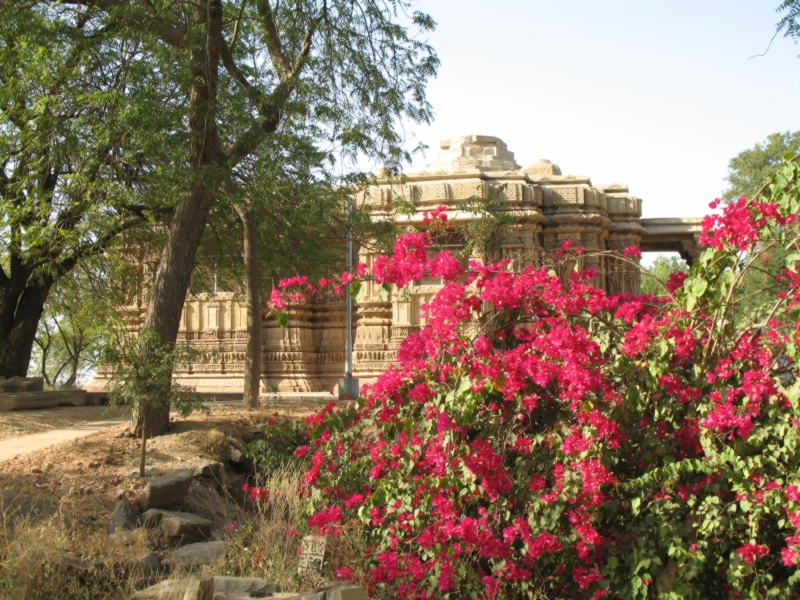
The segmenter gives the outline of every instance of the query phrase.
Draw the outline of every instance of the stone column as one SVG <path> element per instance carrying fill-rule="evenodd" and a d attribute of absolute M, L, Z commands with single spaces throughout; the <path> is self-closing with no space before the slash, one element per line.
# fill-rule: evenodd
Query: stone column
<path fill-rule="evenodd" d="M 373 281 L 364 282 L 365 289 L 355 308 L 357 326 L 354 341 L 354 377 L 360 379 L 362 384 L 375 380 L 396 359 L 396 350 L 392 343 L 392 302 L 380 298 L 380 286 Z M 360 262 L 364 262 L 371 268 L 375 255 L 362 250 L 359 257 Z"/>
<path fill-rule="evenodd" d="M 611 223 L 611 227 L 606 244 L 607 249 L 621 258 L 608 257 L 606 263 L 606 284 L 608 293 L 639 293 L 641 276 L 637 258 L 630 256 L 622 258 L 624 249 L 631 246 L 640 246 L 644 230 L 639 221 L 641 216 L 641 199 L 629 195 L 627 186 L 615 184 L 602 187 L 606 194 L 608 213 Z"/>
<path fill-rule="evenodd" d="M 315 349 L 317 353 L 317 374 L 320 382 L 326 390 L 332 390 L 344 371 L 344 360 L 346 307 L 343 298 L 330 291 L 313 301 L 311 322 Z"/>
<path fill-rule="evenodd" d="M 317 355 L 314 348 L 311 318 L 312 314 L 310 301 L 304 300 L 288 303 L 286 311 L 290 321 L 286 328 L 281 328 L 277 322 L 277 315 L 271 316 L 265 320 L 262 332 L 263 347 L 262 362 L 262 373 L 270 383 L 276 385 L 279 391 L 294 392 L 306 392 L 321 391 L 325 389 L 317 377 L 316 368 Z"/>
<path fill-rule="evenodd" d="M 567 240 L 572 241 L 573 247 L 579 246 L 585 249 L 581 259 L 583 268 L 593 267 L 600 273 L 594 284 L 605 289 L 605 279 L 602 275 L 605 265 L 604 257 L 598 253 L 606 251 L 606 238 L 611 224 L 607 214 L 605 195 L 599 190 L 588 186 L 588 179 L 576 182 L 585 185 L 567 185 L 568 176 L 557 178 L 564 181 L 564 185 L 552 185 L 555 181 L 543 186 L 543 212 L 547 220 L 543 228 L 543 246 L 546 253 L 558 251 Z M 574 262 L 567 262 L 560 265 L 560 276 L 566 281 L 574 266 Z"/>

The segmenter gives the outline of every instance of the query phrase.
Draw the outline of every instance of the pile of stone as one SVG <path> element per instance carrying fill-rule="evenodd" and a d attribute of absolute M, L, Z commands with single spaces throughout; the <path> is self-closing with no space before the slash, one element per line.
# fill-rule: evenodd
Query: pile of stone
<path fill-rule="evenodd" d="M 224 476 L 221 463 L 211 463 L 194 469 L 184 469 L 170 472 L 160 477 L 153 478 L 148 482 L 139 499 L 138 514 L 127 499 L 120 500 L 113 513 L 109 530 L 112 541 L 130 545 L 138 537 L 138 529 L 159 530 L 173 549 L 162 558 L 152 551 L 137 557 L 136 562 L 146 574 L 177 567 L 190 567 L 206 564 L 213 564 L 225 558 L 226 545 L 222 539 L 222 530 L 213 528 L 212 520 L 184 509 L 193 505 L 197 496 L 202 494 L 209 495 L 211 488 L 196 483 L 195 479 L 209 477 L 217 482 Z"/>
<path fill-rule="evenodd" d="M 78 554 L 31 543 L 16 542 L 11 549 L 17 559 L 41 559 L 43 552 L 49 561 L 75 573 L 87 576 L 100 569 L 121 570 L 139 573 L 153 583 L 173 572 L 185 572 L 199 566 L 220 564 L 226 556 L 227 549 L 222 530 L 214 528 L 213 511 L 214 499 L 223 501 L 214 486 L 224 488 L 225 471 L 222 463 L 208 463 L 194 468 L 173 471 L 149 480 L 140 496 L 137 507 L 126 499 L 120 501 L 112 512 L 109 528 L 109 539 L 115 544 L 134 546 L 141 535 L 156 534 L 154 538 L 166 541 L 166 550 L 159 552 L 149 550 L 122 560 L 107 558 L 92 561 Z M 365 588 L 342 582 L 322 586 L 304 594 L 281 592 L 279 585 L 258 578 L 214 576 L 199 579 L 195 577 L 167 579 L 137 592 L 132 598 L 139 600 L 173 599 L 194 600 L 246 600 L 252 598 L 272 598 L 276 600 L 367 600 Z M 4 525 L 12 531 L 18 522 L 31 523 L 57 514 L 57 509 L 50 503 L 2 492 L 0 499 L 0 526 Z M 309 535 L 303 542 L 303 553 L 309 555 L 304 563 L 309 570 L 324 553 L 324 540 Z"/>
<path fill-rule="evenodd" d="M 62 390 L 44 391 L 44 379 L 40 377 L 36 378 L 27 378 L 15 377 L 8 379 L 0 377 L 0 412 L 15 410 L 45 408 L 50 408 L 58 406 L 83 406 L 87 404 L 94 405 L 99 404 L 102 400 L 101 395 L 97 394 L 87 395 L 86 390 Z"/>
<path fill-rule="evenodd" d="M 133 596 L 133 600 L 156 600 L 170 598 L 181 598 L 185 600 L 243 600 L 261 598 L 270 598 L 274 600 L 367 600 L 367 594 L 363 587 L 344 582 L 339 582 L 301 594 L 281 591 L 278 585 L 256 578 L 208 576 L 166 580 L 138 592 Z"/>

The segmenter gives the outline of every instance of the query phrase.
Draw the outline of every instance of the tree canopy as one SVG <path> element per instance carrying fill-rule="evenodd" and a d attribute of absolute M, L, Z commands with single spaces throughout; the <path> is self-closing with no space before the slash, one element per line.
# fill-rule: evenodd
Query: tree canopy
<path fill-rule="evenodd" d="M 0 28 L 0 376 L 25 376 L 39 319 L 51 288 L 83 259 L 100 255 L 121 241 L 123 234 L 130 239 L 140 234 L 139 226 L 167 217 L 172 211 L 169 195 L 158 189 L 169 177 L 151 158 L 164 153 L 164 143 L 171 141 L 175 115 L 168 109 L 177 91 L 141 61 L 142 42 L 116 39 L 109 28 L 90 15 L 68 20 L 47 10 L 13 10 L 4 15 Z"/>
<path fill-rule="evenodd" d="M 787 131 L 770 134 L 764 141 L 756 143 L 753 148 L 742 151 L 729 161 L 726 180 L 730 186 L 724 191 L 722 198 L 726 202 L 730 202 L 741 197 L 753 198 L 767 179 L 771 176 L 787 155 L 793 156 L 800 152 L 800 132 Z"/>

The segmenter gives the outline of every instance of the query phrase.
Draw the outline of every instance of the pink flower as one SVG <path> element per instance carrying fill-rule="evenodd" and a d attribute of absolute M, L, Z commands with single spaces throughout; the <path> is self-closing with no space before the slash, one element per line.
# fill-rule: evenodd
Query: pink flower
<path fill-rule="evenodd" d="M 766 545 L 758 545 L 751 542 L 742 546 L 736 550 L 737 554 L 746 562 L 750 564 L 755 563 L 756 559 L 765 556 L 770 551 Z"/>
<path fill-rule="evenodd" d="M 269 304 L 272 308 L 280 310 L 285 310 L 286 306 L 285 301 L 280 291 L 274 288 L 270 293 Z"/>
<path fill-rule="evenodd" d="M 642 259 L 642 253 L 640 249 L 636 246 L 628 246 L 623 251 L 624 256 L 630 256 L 638 259 Z"/>
<path fill-rule="evenodd" d="M 335 573 L 336 578 L 349 581 L 353 579 L 354 572 L 352 568 L 346 566 L 337 570 Z"/>

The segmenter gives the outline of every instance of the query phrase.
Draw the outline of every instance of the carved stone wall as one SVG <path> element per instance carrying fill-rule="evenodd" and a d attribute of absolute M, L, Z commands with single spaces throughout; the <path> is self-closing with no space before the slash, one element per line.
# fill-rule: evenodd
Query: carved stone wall
<path fill-rule="evenodd" d="M 642 200 L 630 194 L 625 184 L 594 185 L 586 175 L 564 175 L 558 166 L 545 159 L 521 168 L 503 141 L 493 136 L 469 135 L 442 141 L 440 154 L 424 171 L 408 174 L 402 181 L 379 176 L 376 183 L 355 198 L 377 220 L 391 220 L 400 225 L 426 229 L 422 212 L 444 204 L 450 222 L 468 222 L 480 216 L 460 209 L 458 204 L 470 198 L 501 200 L 501 208 L 517 218 L 496 240 L 498 255 L 489 258 L 509 258 L 513 270 L 540 264 L 544 255 L 560 249 L 567 240 L 585 249 L 584 266 L 594 266 L 598 273 L 596 284 L 610 293 L 639 292 L 639 269 L 636 259 L 622 255 L 623 249 L 634 244 L 646 250 L 675 250 L 691 261 L 698 255 L 699 219 L 641 219 Z M 284 330 L 265 312 L 262 316 L 262 390 L 310 392 L 330 390 L 344 371 L 345 306 L 341 297 L 327 296 L 292 304 L 289 308 L 289 326 Z M 175 379 L 205 392 L 242 392 L 243 382 L 246 313 L 240 297 L 231 293 L 187 299 L 182 318 L 179 339 L 209 352 L 204 359 L 175 374 Z M 354 311 L 354 374 L 365 382 L 375 378 L 396 360 L 397 351 L 405 338 L 426 324 L 421 307 L 432 299 L 439 288 L 436 281 L 425 280 L 408 286 L 385 302 L 374 284 L 367 282 L 365 292 Z M 126 308 L 133 330 L 139 326 L 147 304 L 141 297 L 134 306 Z M 413 202 L 418 209 L 415 215 L 394 214 L 395 201 Z M 358 259 L 370 266 L 376 256 L 363 249 Z M 572 267 L 565 265 L 564 277 Z"/>

